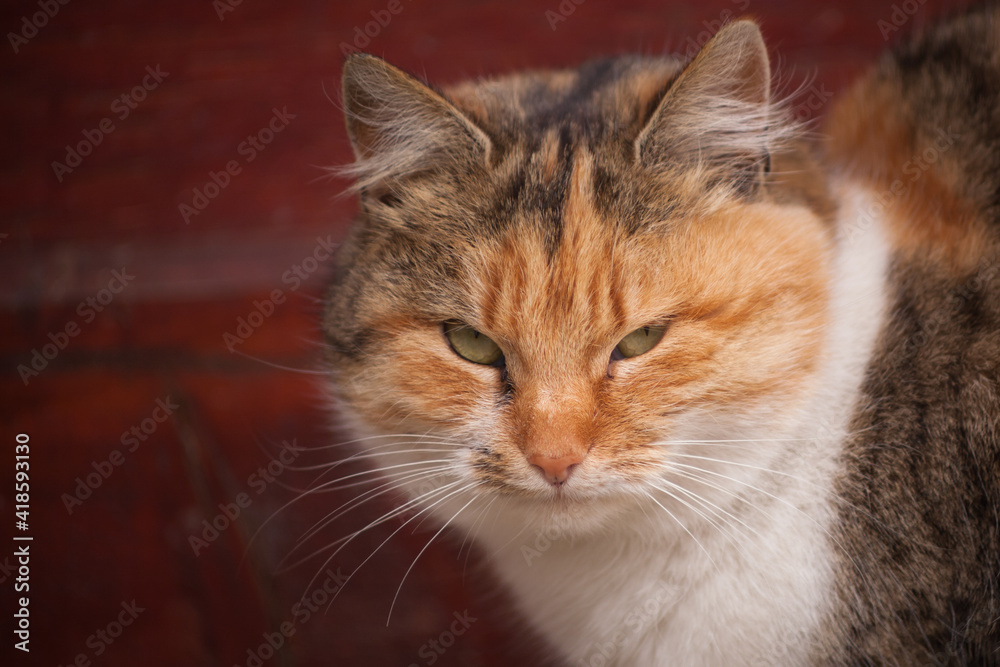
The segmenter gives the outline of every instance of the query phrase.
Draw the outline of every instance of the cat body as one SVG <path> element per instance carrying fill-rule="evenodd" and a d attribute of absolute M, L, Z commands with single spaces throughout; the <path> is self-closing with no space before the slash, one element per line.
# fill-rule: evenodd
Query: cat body
<path fill-rule="evenodd" d="M 525 618 L 569 665 L 918 664 L 1000 660 L 1000 443 L 1000 291 L 996 186 L 999 156 L 997 13 L 982 9 L 908 43 L 886 58 L 831 114 L 829 144 L 816 148 L 801 143 L 782 103 L 771 99 L 769 61 L 757 26 L 744 20 L 727 25 L 689 64 L 670 58 L 622 57 L 567 71 L 529 72 L 435 91 L 375 57 L 352 55 L 344 69 L 344 98 L 362 212 L 340 256 L 324 322 L 337 406 L 381 478 L 373 494 L 402 493 L 395 515 L 435 516 L 440 525 L 473 536 Z"/>

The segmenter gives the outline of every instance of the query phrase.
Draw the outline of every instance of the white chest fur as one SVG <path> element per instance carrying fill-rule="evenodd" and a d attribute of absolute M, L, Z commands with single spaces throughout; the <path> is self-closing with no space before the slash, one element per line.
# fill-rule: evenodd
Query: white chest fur
<path fill-rule="evenodd" d="M 491 525 L 476 530 L 479 540 L 531 625 L 547 638 L 573 665 L 806 665 L 831 599 L 833 542 L 828 529 L 836 514 L 831 489 L 840 464 L 838 455 L 865 367 L 880 327 L 884 309 L 884 279 L 890 251 L 867 194 L 844 189 L 826 353 L 814 393 L 792 421 L 770 435 L 757 424 L 752 437 L 760 443 L 761 459 L 740 457 L 727 481 L 725 465 L 716 466 L 716 493 L 684 520 L 685 530 L 679 531 L 675 519 L 649 505 L 624 512 L 601 530 L 572 536 L 557 528 L 531 529 L 530 508 L 501 512 Z M 730 439 L 748 438 L 745 431 L 729 434 Z"/>

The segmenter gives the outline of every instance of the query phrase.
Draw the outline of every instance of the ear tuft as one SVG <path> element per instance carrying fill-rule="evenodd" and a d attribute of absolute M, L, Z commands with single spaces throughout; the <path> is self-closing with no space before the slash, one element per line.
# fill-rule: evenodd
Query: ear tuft
<path fill-rule="evenodd" d="M 342 81 L 343 101 L 348 133 L 354 148 L 356 163 L 340 171 L 356 179 L 355 189 L 364 189 L 383 181 L 404 178 L 411 174 L 448 165 L 467 167 L 488 162 L 491 144 L 486 134 L 459 110 L 436 91 L 378 57 L 360 53 L 348 56 L 343 69 Z"/>
<path fill-rule="evenodd" d="M 721 178 L 731 183 L 741 192 L 754 192 L 769 167 L 771 150 L 792 132 L 792 126 L 783 119 L 779 108 L 771 103 L 770 87 L 771 81 L 768 54 L 758 26 L 750 20 L 740 20 L 724 26 L 701 50 L 668 90 L 635 142 L 635 158 L 642 166 L 653 170 L 680 164 L 688 168 L 697 167 L 719 172 Z"/>

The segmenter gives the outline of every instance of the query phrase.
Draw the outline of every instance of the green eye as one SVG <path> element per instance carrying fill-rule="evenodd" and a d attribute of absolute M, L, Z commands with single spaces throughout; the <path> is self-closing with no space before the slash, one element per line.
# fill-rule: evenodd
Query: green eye
<path fill-rule="evenodd" d="M 444 327 L 444 332 L 454 351 L 460 356 L 477 364 L 490 365 L 501 365 L 503 361 L 503 353 L 497 344 L 490 338 L 467 325 L 457 322 L 445 322 Z"/>
<path fill-rule="evenodd" d="M 612 359 L 630 358 L 638 356 L 647 352 L 655 346 L 663 337 L 666 326 L 650 326 L 637 329 L 623 338 L 612 353 Z"/>

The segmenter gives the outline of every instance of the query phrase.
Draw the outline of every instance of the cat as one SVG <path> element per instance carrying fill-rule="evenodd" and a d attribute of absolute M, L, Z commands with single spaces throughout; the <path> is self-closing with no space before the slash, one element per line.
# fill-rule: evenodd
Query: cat
<path fill-rule="evenodd" d="M 385 520 L 409 513 L 475 539 L 520 612 L 566 665 L 859 665 L 1000 664 L 1000 49 L 1000 10 L 983 5 L 903 40 L 835 104 L 817 140 L 792 122 L 791 103 L 773 96 L 768 52 L 756 22 L 741 19 L 725 25 L 692 59 L 628 56 L 594 61 L 572 70 L 531 71 L 435 89 L 371 54 L 352 54 L 343 66 L 343 100 L 360 212 L 336 262 L 322 323 L 336 408 L 380 480 L 369 497 L 403 494 Z"/>

